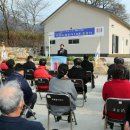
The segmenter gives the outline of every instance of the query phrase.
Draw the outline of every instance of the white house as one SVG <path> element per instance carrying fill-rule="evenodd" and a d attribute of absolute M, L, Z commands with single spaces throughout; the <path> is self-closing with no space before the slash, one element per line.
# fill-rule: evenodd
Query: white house
<path fill-rule="evenodd" d="M 95 54 L 97 47 L 99 43 L 99 37 L 90 37 L 78 38 L 58 39 L 51 39 L 50 43 L 49 42 L 49 36 L 48 36 L 50 32 L 62 31 L 63 30 L 78 29 L 96 27 L 104 27 L 104 36 L 101 37 L 100 49 L 101 55 L 105 56 L 109 54 L 130 54 L 130 25 L 129 25 L 120 19 L 116 16 L 109 12 L 99 8 L 91 6 L 75 0 L 70 0 L 65 3 L 59 8 L 50 16 L 41 23 L 44 27 L 44 37 L 45 35 L 44 43 L 46 52 L 48 52 L 49 50 L 49 44 L 50 44 L 50 53 L 53 55 L 57 54 L 57 52 L 61 43 L 66 47 L 64 48 L 68 50 L 68 54 L 71 55 L 93 54 Z"/>

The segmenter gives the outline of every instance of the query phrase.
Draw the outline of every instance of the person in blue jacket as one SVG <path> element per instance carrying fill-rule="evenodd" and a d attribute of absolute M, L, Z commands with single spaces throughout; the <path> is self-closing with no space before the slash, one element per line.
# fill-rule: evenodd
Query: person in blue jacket
<path fill-rule="evenodd" d="M 32 110 L 34 106 L 37 99 L 37 97 L 36 93 L 33 93 L 31 88 L 26 80 L 25 78 L 24 80 L 24 66 L 22 64 L 18 63 L 17 63 L 15 67 L 15 72 L 10 75 L 10 76 L 6 78 L 5 82 L 16 80 L 17 80 L 24 94 L 24 100 L 26 105 L 30 105 L 31 107 Z M 31 116 L 33 116 L 33 114 L 29 112 L 28 112 L 26 116 L 28 118 Z"/>

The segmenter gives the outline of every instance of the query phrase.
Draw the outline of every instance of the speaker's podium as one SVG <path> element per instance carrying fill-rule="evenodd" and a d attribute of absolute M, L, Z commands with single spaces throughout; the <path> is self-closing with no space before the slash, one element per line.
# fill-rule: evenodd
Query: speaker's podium
<path fill-rule="evenodd" d="M 67 64 L 67 57 L 63 56 L 52 56 L 51 59 L 51 70 L 56 71 L 57 71 L 60 64 L 63 63 Z"/>

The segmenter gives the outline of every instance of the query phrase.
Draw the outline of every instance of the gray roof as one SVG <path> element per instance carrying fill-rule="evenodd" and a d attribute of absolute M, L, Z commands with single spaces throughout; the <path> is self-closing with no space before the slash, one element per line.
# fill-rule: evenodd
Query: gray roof
<path fill-rule="evenodd" d="M 119 18 L 119 17 L 115 15 L 111 12 L 108 11 L 101 8 L 96 7 L 89 4 L 86 4 L 80 1 L 74 0 L 69 0 L 67 1 L 54 12 L 41 23 L 41 24 L 45 25 L 43 24 L 50 19 L 52 16 L 53 18 L 54 13 L 55 14 L 65 6 L 69 4 L 70 2 L 75 1 L 80 4 L 83 5 L 85 5 L 87 7 L 93 8 L 101 11 L 107 14 L 111 17 L 115 19 L 116 20 L 129 29 L 130 29 L 130 25 L 124 21 Z"/>

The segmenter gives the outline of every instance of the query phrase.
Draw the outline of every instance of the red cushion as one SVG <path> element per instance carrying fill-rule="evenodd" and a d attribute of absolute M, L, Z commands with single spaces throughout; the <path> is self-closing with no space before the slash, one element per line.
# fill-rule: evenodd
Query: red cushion
<path fill-rule="evenodd" d="M 49 88 L 49 86 L 37 86 L 37 89 L 40 90 L 48 90 Z"/>

